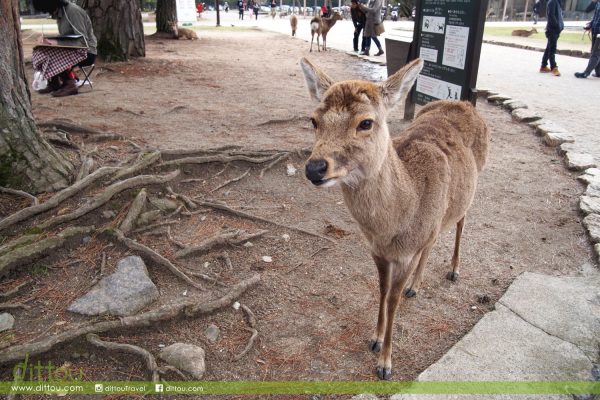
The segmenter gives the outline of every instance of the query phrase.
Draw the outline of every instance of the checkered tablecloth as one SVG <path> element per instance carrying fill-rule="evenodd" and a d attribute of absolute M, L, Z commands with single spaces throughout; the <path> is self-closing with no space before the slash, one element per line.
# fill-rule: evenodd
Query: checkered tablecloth
<path fill-rule="evenodd" d="M 34 69 L 42 72 L 45 79 L 48 79 L 72 67 L 87 58 L 87 49 L 83 48 L 69 48 L 45 46 L 38 46 L 33 49 L 32 58 L 32 64 Z"/>

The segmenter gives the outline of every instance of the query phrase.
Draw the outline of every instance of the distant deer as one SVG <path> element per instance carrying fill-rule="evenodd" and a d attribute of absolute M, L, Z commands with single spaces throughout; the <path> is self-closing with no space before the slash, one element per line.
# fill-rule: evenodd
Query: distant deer
<path fill-rule="evenodd" d="M 290 18 L 290 23 L 292 32 L 292 36 L 294 37 L 296 33 L 297 29 L 298 21 L 297 17 L 294 15 L 293 14 Z"/>
<path fill-rule="evenodd" d="M 190 29 L 178 27 L 176 23 L 172 23 L 174 38 L 179 39 L 198 40 L 198 36 L 197 36 L 196 32 Z"/>
<path fill-rule="evenodd" d="M 336 21 L 344 19 L 339 13 L 335 12 L 332 17 L 314 17 L 311 21 L 311 43 L 310 52 L 312 52 L 312 47 L 315 34 L 317 35 L 317 45 L 318 51 L 320 51 L 319 44 L 319 36 L 321 36 L 323 41 L 323 46 L 322 44 L 323 51 L 326 51 L 326 40 L 327 34 L 331 28 L 335 25 Z"/>
<path fill-rule="evenodd" d="M 440 233 L 456 224 L 456 235 L 454 253 L 447 279 L 455 282 L 459 275 L 459 247 L 466 214 L 473 200 L 479 174 L 486 163 L 489 143 L 488 128 L 473 106 L 466 102 L 450 101 L 435 101 L 425 106 L 400 137 L 391 140 L 386 120 L 393 107 L 402 100 L 411 89 L 423 66 L 423 61 L 417 58 L 383 82 L 345 81 L 336 83 L 306 59 L 302 59 L 301 64 L 311 97 L 320 102 L 312 117 L 316 133 L 316 141 L 305 169 L 306 176 L 315 186 L 328 187 L 340 184 L 345 203 L 367 240 L 379 274 L 380 300 L 377 327 L 368 347 L 375 352 L 381 351 L 376 367 L 379 379 L 390 379 L 392 371 L 392 336 L 394 317 L 402 296 L 415 296 L 423 277 L 423 272 L 432 248 Z"/>
<path fill-rule="evenodd" d="M 534 28 L 530 29 L 532 30 L 517 29 L 512 31 L 512 36 L 517 36 L 528 37 L 534 34 L 539 32 Z"/>

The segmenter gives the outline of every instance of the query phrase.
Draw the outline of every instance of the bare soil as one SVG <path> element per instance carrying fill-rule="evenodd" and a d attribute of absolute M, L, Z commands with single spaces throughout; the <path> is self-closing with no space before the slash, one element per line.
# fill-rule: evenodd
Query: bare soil
<path fill-rule="evenodd" d="M 228 249 L 234 269 L 228 270 L 215 253 L 176 260 L 177 264 L 209 274 L 230 285 L 259 271 L 262 282 L 239 300 L 253 310 L 258 320 L 259 337 L 252 350 L 238 362 L 232 358 L 244 348 L 249 337 L 242 312 L 229 309 L 204 318 L 177 320 L 143 329 L 125 330 L 101 335 L 103 339 L 139 345 L 157 355 L 161 345 L 183 342 L 200 345 L 206 350 L 207 380 L 374 380 L 375 355 L 367 351 L 366 341 L 375 327 L 378 303 L 378 278 L 365 242 L 343 203 L 339 189 L 315 189 L 302 175 L 305 156 L 294 155 L 259 176 L 264 166 L 235 162 L 219 175 L 225 165 L 183 166 L 183 174 L 170 186 L 187 196 L 215 199 L 252 214 L 331 237 L 335 243 L 265 223 L 260 223 L 213 210 L 181 219 L 172 229 L 173 236 L 183 243 L 195 243 L 230 226 L 250 230 L 269 229 L 266 236 L 252 241 L 254 246 Z M 315 104 L 310 101 L 297 60 L 306 55 L 336 79 L 379 78 L 384 70 L 337 51 L 309 54 L 306 42 L 275 34 L 247 30 L 239 32 L 200 32 L 200 41 L 172 41 L 147 38 L 147 58 L 97 67 L 93 92 L 85 88 L 79 95 L 61 99 L 32 94 L 33 110 L 38 122 L 59 117 L 110 132 L 119 132 L 142 146 L 162 149 L 212 147 L 233 144 L 255 149 L 302 149 L 310 146 L 313 138 L 308 118 Z M 422 288 L 416 297 L 402 303 L 395 325 L 393 364 L 394 380 L 412 379 L 438 359 L 492 307 L 515 278 L 525 270 L 555 275 L 575 274 L 583 263 L 591 261 L 590 245 L 579 220 L 577 201 L 582 189 L 553 150 L 542 145 L 529 127 L 515 123 L 505 111 L 480 100 L 478 107 L 492 130 L 490 161 L 480 180 L 463 236 L 461 279 L 455 284 L 445 279 L 454 246 L 454 232 L 445 232 L 439 239 L 429 261 Z M 86 292 L 99 269 L 102 251 L 108 255 L 107 272 L 114 270 L 117 260 L 131 252 L 94 235 L 90 241 L 70 251 L 61 250 L 12 274 L 0 284 L 2 291 L 32 278 L 34 287 L 15 300 L 27 301 L 31 310 L 15 310 L 15 330 L 0 335 L 1 346 L 22 343 L 62 330 L 86 318 L 65 311 L 67 304 Z M 38 359 L 83 370 L 88 380 L 148 380 L 143 363 L 134 357 L 100 351 L 80 340 L 47 353 Z M 164 269 L 149 263 L 150 275 L 162 294 L 157 304 L 166 304 L 186 296 L 201 301 L 221 295 L 226 289 L 210 286 L 203 292 L 188 287 Z M 126 192 L 104 207 L 76 223 L 102 227 L 113 223 L 100 215 L 110 209 L 122 218 L 133 195 Z M 108 164 L 124 159 L 135 149 L 124 140 L 99 144 L 97 163 Z M 137 234 L 132 237 L 170 258 L 177 249 L 160 230 L 158 235 Z M 0 195 L 0 217 L 28 204 L 12 196 Z M 203 331 L 213 322 L 222 330 L 217 343 L 209 343 Z M 392 135 L 402 134 L 402 111 L 398 111 L 389 119 Z M 80 197 L 34 220 L 38 221 L 75 206 L 83 201 Z M 216 186 L 250 169 L 249 176 L 212 193 Z M 4 366 L 0 378 L 9 380 L 12 366 Z M 286 174 L 287 163 L 299 170 L 292 177 Z M 164 187 L 148 188 L 156 196 L 165 194 Z M 189 178 L 203 178 L 203 182 L 180 183 Z M 75 161 L 79 158 L 73 150 L 65 149 Z M 270 256 L 274 261 L 266 264 L 261 257 Z"/>

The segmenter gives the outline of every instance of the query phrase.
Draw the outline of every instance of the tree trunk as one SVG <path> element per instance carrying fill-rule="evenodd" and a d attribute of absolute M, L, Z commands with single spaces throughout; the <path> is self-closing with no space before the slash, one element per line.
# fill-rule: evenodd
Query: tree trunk
<path fill-rule="evenodd" d="M 0 6 L 0 64 L 0 185 L 23 189 L 31 192 L 52 191 L 68 186 L 73 167 L 65 158 L 40 137 L 31 112 L 30 94 L 26 80 L 20 32 L 18 0 L 1 0 Z"/>
<path fill-rule="evenodd" d="M 177 23 L 176 0 L 157 0 L 156 9 L 156 24 L 157 32 L 161 32 L 170 34 L 174 34 L 173 27 L 173 23 Z"/>
<path fill-rule="evenodd" d="M 139 1 L 121 0 L 78 0 L 87 11 L 91 19 L 94 31 L 98 41 L 98 56 L 108 62 L 119 61 L 124 61 L 132 57 L 145 57 L 145 46 L 142 19 Z"/>

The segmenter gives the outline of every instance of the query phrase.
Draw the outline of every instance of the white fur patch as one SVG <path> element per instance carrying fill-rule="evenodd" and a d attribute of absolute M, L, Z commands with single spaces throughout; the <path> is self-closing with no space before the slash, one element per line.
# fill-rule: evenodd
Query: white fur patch
<path fill-rule="evenodd" d="M 324 183 L 320 185 L 318 186 L 322 188 L 327 188 L 332 187 L 338 184 L 339 182 L 339 180 L 335 178 L 334 179 L 330 179 L 328 180 Z"/>
<path fill-rule="evenodd" d="M 318 30 L 319 26 L 319 23 L 315 22 L 314 21 L 311 25 L 311 30 L 315 31 Z"/>

